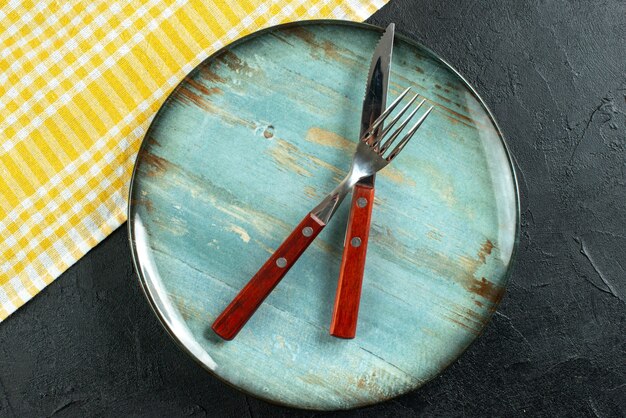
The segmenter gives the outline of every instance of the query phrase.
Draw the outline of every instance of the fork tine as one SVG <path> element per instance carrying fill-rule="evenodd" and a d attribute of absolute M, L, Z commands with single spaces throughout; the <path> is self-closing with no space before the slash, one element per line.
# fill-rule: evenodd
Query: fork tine
<path fill-rule="evenodd" d="M 415 101 L 419 96 L 417 93 L 398 113 L 389 123 L 377 137 L 377 138 L 372 144 L 372 146 L 376 147 L 380 144 L 382 140 L 396 123 L 397 123 L 404 114 Z"/>
<path fill-rule="evenodd" d="M 394 132 L 384 143 L 381 147 L 379 153 L 382 155 L 393 143 L 407 125 L 411 120 L 416 113 L 425 102 L 427 100 L 423 99 L 413 111 L 409 114 L 398 128 Z"/>
<path fill-rule="evenodd" d="M 394 149 L 386 159 L 389 161 L 393 160 L 402 150 L 412 137 L 424 121 L 429 114 L 430 114 L 434 107 L 431 106 L 420 118 L 416 123 L 409 131 L 396 147 Z"/>
<path fill-rule="evenodd" d="M 404 90 L 380 116 L 374 121 L 370 127 L 364 134 L 361 138 L 361 142 L 367 140 L 377 130 L 387 117 L 397 106 L 403 98 L 407 95 L 411 88 L 412 87 L 408 87 L 408 88 Z"/>

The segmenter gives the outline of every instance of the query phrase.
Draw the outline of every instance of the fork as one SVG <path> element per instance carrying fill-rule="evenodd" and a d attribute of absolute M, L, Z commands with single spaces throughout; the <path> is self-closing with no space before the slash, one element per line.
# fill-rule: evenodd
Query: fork
<path fill-rule="evenodd" d="M 392 128 L 408 110 L 419 95 L 413 96 L 392 120 L 386 128 L 382 129 L 385 120 L 410 91 L 410 86 L 376 119 L 360 139 L 357 145 L 350 169 L 346 177 L 311 211 L 305 217 L 217 318 L 211 327 L 215 333 L 225 340 L 233 339 L 276 286 L 330 220 L 345 197 L 360 179 L 378 172 L 396 158 L 413 136 L 426 117 L 434 108 L 428 109 L 408 131 L 391 151 L 387 152 L 426 100 L 424 100 L 411 112 L 394 132 L 386 140 L 385 138 Z"/>

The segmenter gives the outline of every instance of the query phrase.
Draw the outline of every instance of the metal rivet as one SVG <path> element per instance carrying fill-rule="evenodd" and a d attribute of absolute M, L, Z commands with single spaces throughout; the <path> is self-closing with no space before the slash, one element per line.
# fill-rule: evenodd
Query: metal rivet
<path fill-rule="evenodd" d="M 310 237 L 313 233 L 313 229 L 310 227 L 305 227 L 304 229 L 303 227 L 302 234 L 306 237 Z"/>
<path fill-rule="evenodd" d="M 367 199 L 363 197 L 359 197 L 357 200 L 357 206 L 360 208 L 362 208 L 366 206 L 367 204 Z"/>
<path fill-rule="evenodd" d="M 353 247 L 359 247 L 361 244 L 361 239 L 358 237 L 353 237 L 350 242 Z"/>
<path fill-rule="evenodd" d="M 276 260 L 276 265 L 281 268 L 284 268 L 287 264 L 287 260 L 283 257 L 280 258 Z"/>

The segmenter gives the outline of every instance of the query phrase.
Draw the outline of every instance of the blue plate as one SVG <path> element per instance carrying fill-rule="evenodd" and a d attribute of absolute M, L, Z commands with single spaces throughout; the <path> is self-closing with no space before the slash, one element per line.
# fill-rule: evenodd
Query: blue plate
<path fill-rule="evenodd" d="M 334 21 L 311 21 L 271 28 L 244 38 L 214 54 L 189 74 L 163 104 L 144 140 L 135 167 L 130 194 L 129 228 L 134 259 L 147 298 L 170 335 L 200 364 L 225 381 L 253 395 L 284 405 L 319 410 L 345 409 L 379 402 L 418 388 L 453 362 L 482 331 L 503 295 L 518 236 L 518 193 L 510 158 L 495 121 L 471 87 L 444 62 L 424 48 L 401 37 L 396 38 L 390 82 L 389 102 L 410 85 L 436 108 L 401 155 L 379 174 L 357 334 L 354 340 L 333 339 L 329 331 L 348 208 L 347 203 L 232 342 L 221 341 L 209 328 L 214 320 L 298 222 L 346 174 L 357 138 L 368 63 L 382 30 L 372 26 Z"/>

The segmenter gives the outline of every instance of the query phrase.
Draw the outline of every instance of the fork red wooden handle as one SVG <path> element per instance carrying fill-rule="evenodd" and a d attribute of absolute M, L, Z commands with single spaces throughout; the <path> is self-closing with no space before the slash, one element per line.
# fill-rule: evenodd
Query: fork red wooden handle
<path fill-rule="evenodd" d="M 342 338 L 350 339 L 355 337 L 357 324 L 362 284 L 374 196 L 374 187 L 357 184 L 354 188 L 342 258 L 333 314 L 330 329 L 331 335 Z"/>
<path fill-rule="evenodd" d="M 293 265 L 326 225 L 310 212 L 291 233 L 274 253 L 251 279 L 213 323 L 212 328 L 217 335 L 227 340 L 233 339 Z"/>

